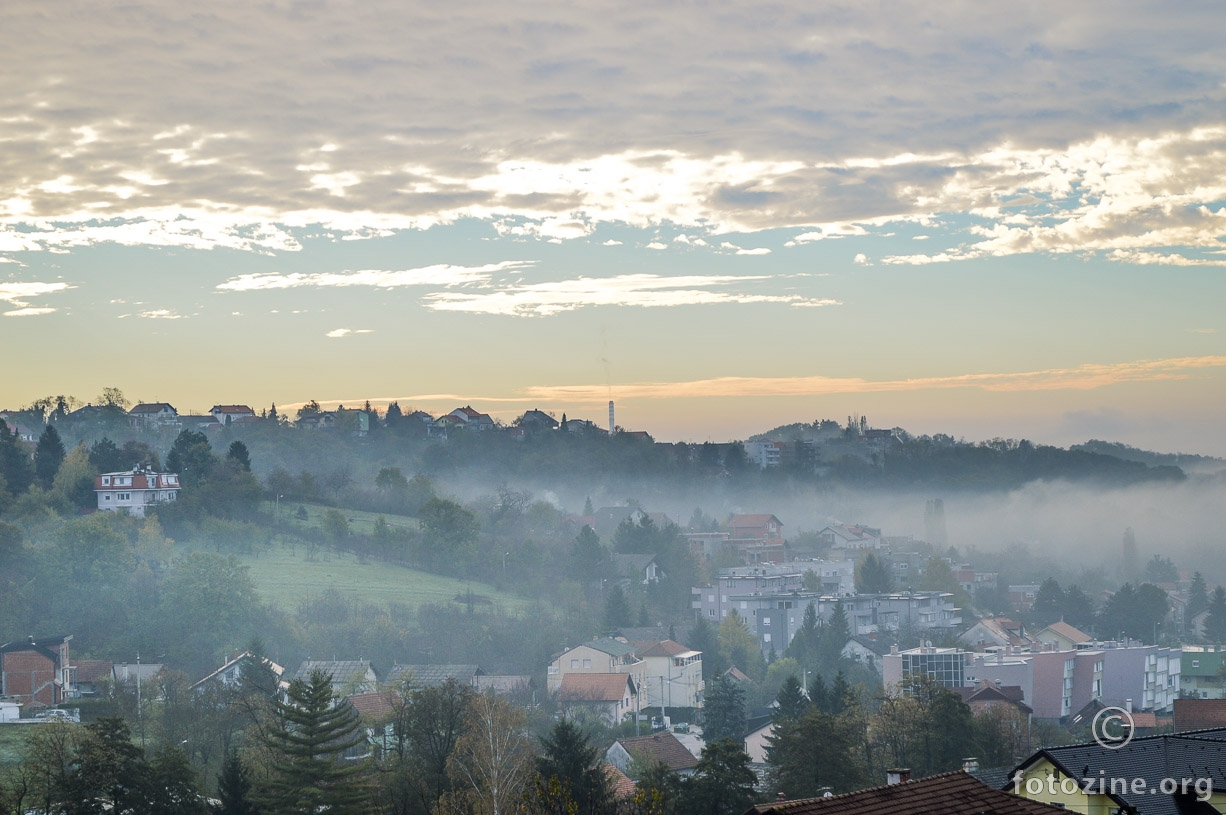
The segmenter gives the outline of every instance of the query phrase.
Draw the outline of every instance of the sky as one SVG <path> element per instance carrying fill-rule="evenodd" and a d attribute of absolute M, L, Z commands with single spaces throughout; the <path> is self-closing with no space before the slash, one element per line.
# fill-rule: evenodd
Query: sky
<path fill-rule="evenodd" d="M 673 441 L 741 439 L 783 423 L 865 414 L 870 425 L 977 438 L 1010 437 L 1064 445 L 1098 437 L 1158 450 L 1226 455 L 1226 88 L 1226 8 L 1219 3 L 915 3 L 575 2 L 420 4 L 366 0 L 183 3 L 9 0 L 0 39 L 0 409 L 65 392 L 87 401 L 105 387 L 201 413 L 214 404 L 399 403 L 439 414 L 468 403 L 506 421 L 532 407 L 604 422 L 612 398 L 620 425 Z"/>

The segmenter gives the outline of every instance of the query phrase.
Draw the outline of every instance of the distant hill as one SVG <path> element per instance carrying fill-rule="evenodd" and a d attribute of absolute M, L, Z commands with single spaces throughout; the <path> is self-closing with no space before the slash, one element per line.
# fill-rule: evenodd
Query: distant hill
<path fill-rule="evenodd" d="M 1179 453 L 1169 454 L 1147 451 L 1117 442 L 1109 442 L 1095 439 L 1069 448 L 1073 451 L 1082 451 L 1112 456 L 1123 460 L 1139 462 L 1151 466 L 1175 466 L 1187 472 L 1216 473 L 1226 468 L 1226 459 L 1200 455 Z"/>
<path fill-rule="evenodd" d="M 924 484 L 968 488 L 1008 488 L 1035 480 L 1058 480 L 1089 481 L 1117 485 L 1158 481 L 1179 481 L 1185 479 L 1188 469 L 1209 474 L 1223 469 L 1226 461 L 1203 456 L 1169 455 L 1146 452 L 1120 444 L 1095 441 L 1067 449 L 1033 442 L 998 439 L 970 443 L 945 434 L 914 437 L 900 427 L 887 432 L 859 427 L 853 419 L 846 428 L 831 419 L 784 425 L 751 437 L 748 441 L 808 442 L 814 444 L 819 473 L 839 481 L 892 485 Z"/>

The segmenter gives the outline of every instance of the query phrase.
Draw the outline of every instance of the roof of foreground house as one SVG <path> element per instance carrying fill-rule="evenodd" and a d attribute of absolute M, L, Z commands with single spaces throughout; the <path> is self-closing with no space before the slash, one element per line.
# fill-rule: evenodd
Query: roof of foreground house
<path fill-rule="evenodd" d="M 881 786 L 830 797 L 790 800 L 758 805 L 747 811 L 745 815 L 984 815 L 1052 815 L 1063 810 L 1053 806 L 1033 801 L 991 787 L 960 770 L 900 783 Z"/>

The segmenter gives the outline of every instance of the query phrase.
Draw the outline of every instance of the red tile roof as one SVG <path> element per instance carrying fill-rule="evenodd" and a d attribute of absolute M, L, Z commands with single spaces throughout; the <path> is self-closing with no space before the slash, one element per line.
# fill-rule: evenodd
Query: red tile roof
<path fill-rule="evenodd" d="M 370 722 L 384 721 L 388 719 L 394 714 L 398 697 L 395 692 L 389 691 L 373 692 L 355 694 L 348 697 L 348 699 L 363 721 Z"/>
<path fill-rule="evenodd" d="M 986 812 L 995 815 L 1054 815 L 1065 810 L 992 788 L 962 771 L 955 771 L 918 780 L 876 787 L 831 797 L 793 800 L 757 805 L 746 812 L 757 815 L 981 815 Z"/>
<path fill-rule="evenodd" d="M 698 760 L 671 732 L 662 732 L 646 736 L 617 739 L 618 743 L 633 757 L 641 755 L 651 760 L 663 763 L 669 770 L 678 771 L 697 767 Z"/>
<path fill-rule="evenodd" d="M 619 801 L 632 798 L 636 791 L 636 787 L 635 783 L 615 766 L 606 762 L 602 766 L 610 781 L 614 798 Z"/>
<path fill-rule="evenodd" d="M 1175 699 L 1174 704 L 1174 729 L 1177 733 L 1182 732 L 1222 727 L 1226 725 L 1226 699 L 1219 700 L 1203 699 Z"/>
<path fill-rule="evenodd" d="M 619 673 L 608 674 L 604 673 L 583 674 L 579 673 L 568 673 L 563 676 L 559 691 L 559 701 L 615 702 L 621 700 L 625 696 L 630 675 Z"/>
<path fill-rule="evenodd" d="M 79 659 L 71 663 L 76 670 L 76 677 L 78 682 L 96 682 L 102 679 L 110 679 L 114 662 L 107 660 Z"/>
<path fill-rule="evenodd" d="M 669 639 L 657 642 L 635 643 L 638 649 L 638 656 L 642 658 L 651 657 L 672 657 L 693 651 L 689 648 Z"/>
<path fill-rule="evenodd" d="M 1077 644 L 1091 641 L 1091 637 L 1073 626 L 1063 621 L 1059 621 L 1049 625 L 1045 630 L 1049 630 L 1058 635 L 1064 637 Z"/>

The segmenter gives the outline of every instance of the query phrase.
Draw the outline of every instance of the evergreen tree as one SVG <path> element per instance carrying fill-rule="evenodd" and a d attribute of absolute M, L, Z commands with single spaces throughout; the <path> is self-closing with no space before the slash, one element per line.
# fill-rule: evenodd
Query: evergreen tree
<path fill-rule="evenodd" d="M 779 723 L 767 742 L 768 777 L 772 790 L 783 793 L 790 799 L 821 796 L 827 788 L 837 794 L 861 788 L 866 780 L 866 773 L 857 758 L 862 723 L 850 715 L 837 716 L 811 705 L 800 718 Z"/>
<path fill-rule="evenodd" d="M 561 791 L 573 803 L 575 815 L 596 815 L 613 811 L 611 782 L 604 769 L 601 751 L 589 743 L 578 725 L 566 718 L 556 724 L 548 735 L 541 738 L 541 753 L 537 759 L 537 772 L 546 785 L 556 779 Z"/>
<path fill-rule="evenodd" d="M 706 617 L 699 616 L 689 633 L 685 644 L 691 649 L 703 654 L 702 665 L 704 681 L 711 682 L 723 673 L 729 666 L 726 660 L 720 655 L 718 647 L 717 632 Z"/>
<path fill-rule="evenodd" d="M 601 568 L 607 559 L 607 554 L 597 535 L 590 525 L 585 524 L 572 544 L 571 553 L 579 573 L 586 578 L 594 580 L 601 573 Z"/>
<path fill-rule="evenodd" d="M 585 500 L 584 511 L 583 513 L 585 517 L 590 517 L 594 515 L 594 510 L 592 502 L 589 495 Z"/>
<path fill-rule="evenodd" d="M 1068 587 L 1064 594 L 1063 617 L 1066 623 L 1078 627 L 1087 627 L 1093 625 L 1095 618 L 1095 610 L 1093 601 L 1077 584 Z"/>
<path fill-rule="evenodd" d="M 805 608 L 801 625 L 797 630 L 785 651 L 785 656 L 796 659 L 803 671 L 816 670 L 822 630 L 816 612 L 816 603 L 811 603 Z"/>
<path fill-rule="evenodd" d="M 708 744 L 721 739 L 731 739 L 739 742 L 745 736 L 746 718 L 744 692 L 737 681 L 725 674 L 719 677 L 708 685 L 703 708 L 703 737 Z"/>
<path fill-rule="evenodd" d="M 315 670 L 307 681 L 295 680 L 288 689 L 285 700 L 277 702 L 276 709 L 285 726 L 269 731 L 269 746 L 274 757 L 269 778 L 261 797 L 265 808 L 274 815 L 313 815 L 324 810 L 331 815 L 366 813 L 369 795 L 361 777 L 365 767 L 359 762 L 341 762 L 341 757 L 346 751 L 361 744 L 364 738 L 356 712 L 347 701 L 337 699 L 333 692 L 330 675 Z"/>
<path fill-rule="evenodd" d="M 856 569 L 855 581 L 857 593 L 878 594 L 893 592 L 893 578 L 889 565 L 874 553 L 870 551 Z"/>
<path fill-rule="evenodd" d="M 772 714 L 772 719 L 776 724 L 785 719 L 796 720 L 803 714 L 809 705 L 809 701 L 805 696 L 804 691 L 799 680 L 793 675 L 786 678 L 776 697 L 777 705 Z"/>
<path fill-rule="evenodd" d="M 628 626 L 631 622 L 631 610 L 620 585 L 614 583 L 607 591 L 604 607 L 604 623 L 607 630 L 613 630 Z"/>
<path fill-rule="evenodd" d="M 839 671 L 836 675 L 829 692 L 827 710 L 831 714 L 838 715 L 843 713 L 855 704 L 854 693 L 843 672 Z"/>
<path fill-rule="evenodd" d="M 1047 625 L 1060 619 L 1064 612 L 1066 597 L 1058 582 L 1053 577 L 1049 577 L 1043 581 L 1036 593 L 1032 609 L 1035 616 L 1041 624 Z"/>
<path fill-rule="evenodd" d="M 108 437 L 103 437 L 94 443 L 89 449 L 89 462 L 100 473 L 116 472 L 131 466 L 130 462 L 125 465 L 120 454 L 119 448 Z"/>
<path fill-rule="evenodd" d="M 11 431 L 6 423 L 0 418 L 0 478 L 7 487 L 9 494 L 16 496 L 26 493 L 34 478 L 34 470 L 30 458 L 22 446 L 16 433 Z"/>
<path fill-rule="evenodd" d="M 236 751 L 232 749 L 227 753 L 217 780 L 218 804 L 212 807 L 213 815 L 257 815 L 261 811 L 253 799 L 252 786 L 249 772 Z"/>
<path fill-rule="evenodd" d="M 809 692 L 809 699 L 812 705 L 823 712 L 829 712 L 831 703 L 830 700 L 830 691 L 820 673 L 815 673 L 813 679 L 810 683 Z"/>
<path fill-rule="evenodd" d="M 235 440 L 229 446 L 227 453 L 227 460 L 234 462 L 244 470 L 250 473 L 251 465 L 249 451 L 246 445 L 241 440 Z"/>
<path fill-rule="evenodd" d="M 1207 609 L 1209 602 L 1209 596 L 1205 579 L 1200 571 L 1196 571 L 1193 575 L 1189 591 L 1186 614 L 1189 621 L 1198 614 Z"/>
<path fill-rule="evenodd" d="M 851 636 L 850 625 L 846 609 L 840 599 L 831 614 L 822 631 L 818 651 L 818 669 L 827 674 L 838 671 L 843 660 L 842 651 Z"/>
<path fill-rule="evenodd" d="M 750 766 L 750 760 L 738 736 L 736 740 L 726 738 L 707 742 L 696 767 L 694 775 L 684 783 L 681 810 L 691 815 L 739 815 L 747 810 L 754 801 L 757 778 Z"/>
<path fill-rule="evenodd" d="M 1214 643 L 1226 643 L 1226 589 L 1219 585 L 1211 595 L 1207 606 L 1208 612 L 1204 625 L 1204 634 L 1207 641 Z"/>
<path fill-rule="evenodd" d="M 48 424 L 39 438 L 34 455 L 34 465 L 36 482 L 45 489 L 49 489 L 58 471 L 66 456 L 66 451 L 58 433 L 53 425 Z"/>

